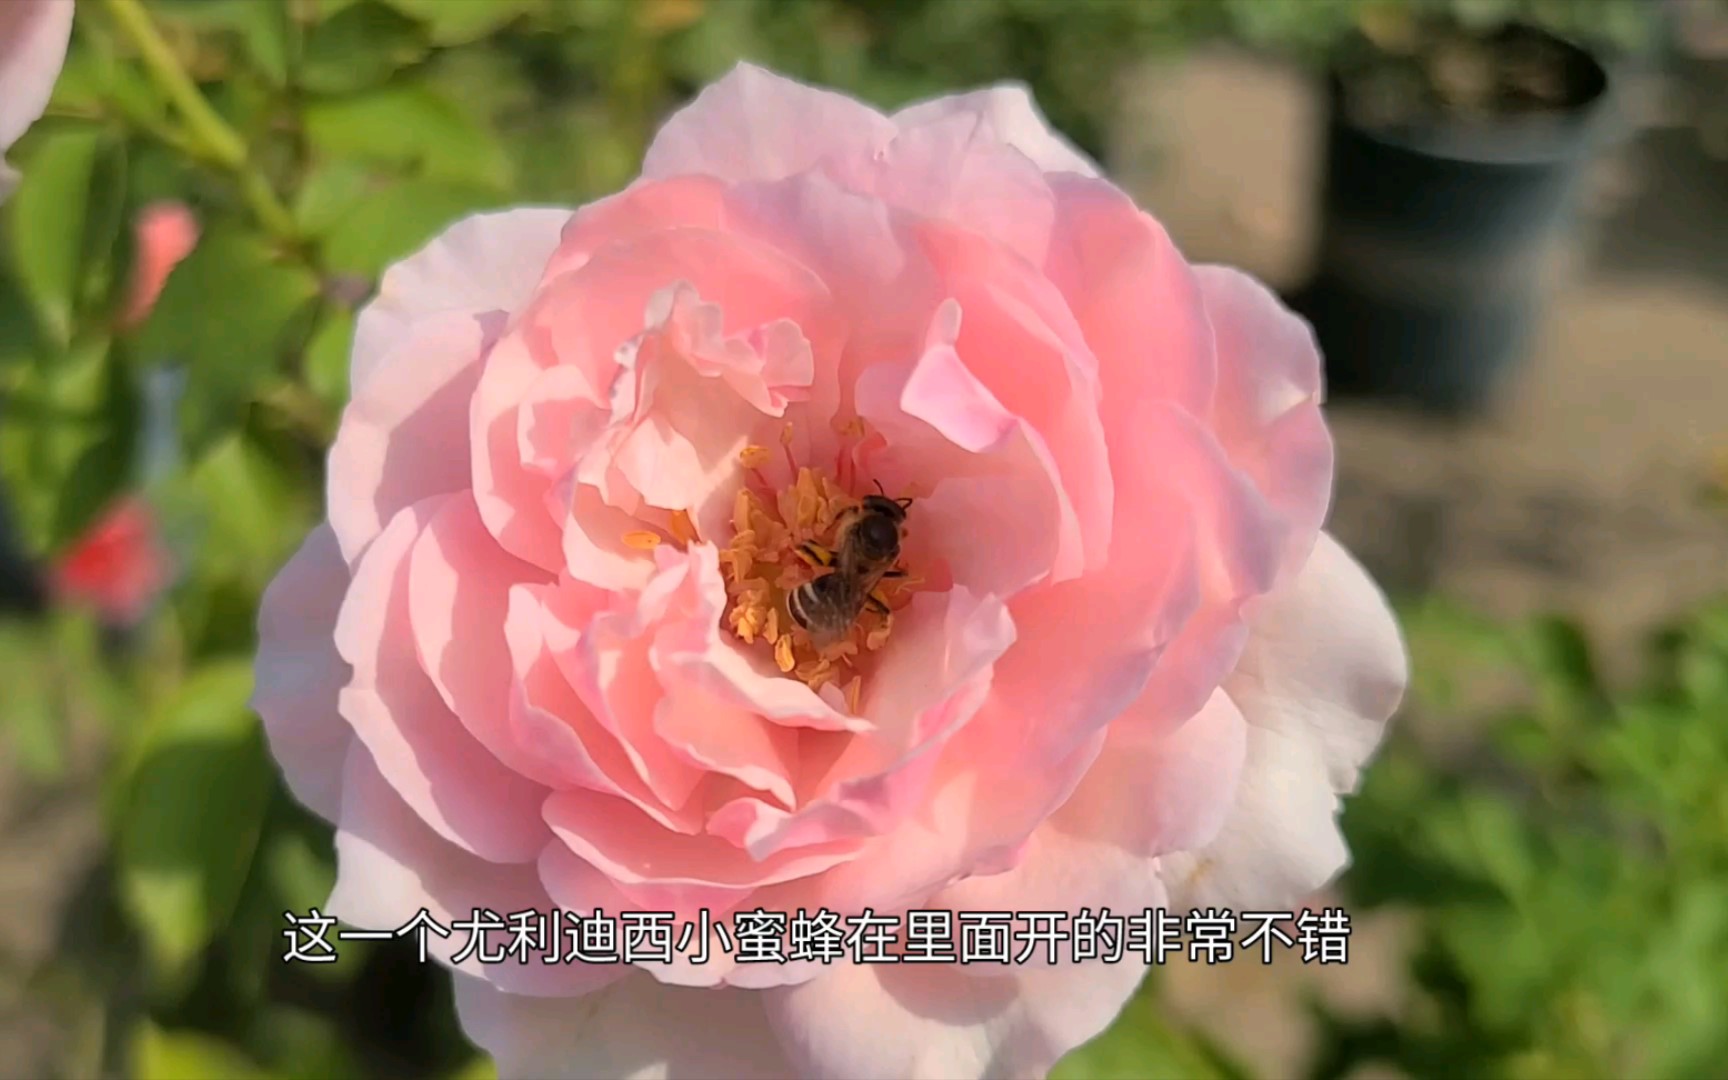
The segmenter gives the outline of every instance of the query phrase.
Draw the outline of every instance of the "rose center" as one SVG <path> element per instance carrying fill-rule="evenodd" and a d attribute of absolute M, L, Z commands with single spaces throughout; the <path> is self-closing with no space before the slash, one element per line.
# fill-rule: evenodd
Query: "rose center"
<path fill-rule="evenodd" d="M 776 491 L 759 482 L 740 490 L 733 507 L 733 537 L 718 556 L 729 600 L 723 623 L 742 642 L 770 649 L 778 669 L 816 689 L 832 682 L 841 688 L 851 709 L 857 709 L 866 659 L 887 641 L 893 630 L 894 612 L 904 607 L 923 581 L 907 572 L 900 559 L 879 560 L 883 527 L 901 523 L 877 519 L 860 528 L 861 516 L 869 510 L 863 497 L 852 495 L 824 471 L 800 466 L 791 484 Z M 806 591 L 797 601 L 792 598 L 800 586 L 826 576 L 852 572 L 860 564 L 882 569 L 852 589 L 825 588 Z M 773 451 L 751 445 L 739 457 L 755 478 Z M 818 637 L 792 614 L 820 606 L 824 608 Z M 844 558 L 847 545 L 870 547 L 864 560 Z"/>

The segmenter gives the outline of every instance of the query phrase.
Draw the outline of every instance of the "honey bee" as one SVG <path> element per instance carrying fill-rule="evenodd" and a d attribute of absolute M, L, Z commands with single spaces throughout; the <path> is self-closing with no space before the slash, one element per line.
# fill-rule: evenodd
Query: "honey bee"
<path fill-rule="evenodd" d="M 903 526 L 913 499 L 874 494 L 865 496 L 859 505 L 842 513 L 833 552 L 813 543 L 800 546 L 800 554 L 813 564 L 828 567 L 830 571 L 796 587 L 787 597 L 788 612 L 795 623 L 806 631 L 818 650 L 842 639 L 866 609 L 887 615 L 889 608 L 877 588 L 882 580 L 905 576 L 895 565 L 900 556 Z"/>

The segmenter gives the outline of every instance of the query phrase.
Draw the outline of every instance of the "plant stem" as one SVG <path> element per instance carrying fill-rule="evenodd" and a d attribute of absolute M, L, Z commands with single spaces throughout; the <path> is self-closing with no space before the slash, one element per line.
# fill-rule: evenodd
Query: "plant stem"
<path fill-rule="evenodd" d="M 191 77 L 181 65 L 138 0 L 105 0 L 105 5 L 126 38 L 137 48 L 146 71 L 172 102 L 187 126 L 190 144 L 210 161 L 233 175 L 239 183 L 241 195 L 262 225 L 277 239 L 293 244 L 298 240 L 292 218 L 268 181 L 250 163 L 245 142 L 209 104 Z"/>

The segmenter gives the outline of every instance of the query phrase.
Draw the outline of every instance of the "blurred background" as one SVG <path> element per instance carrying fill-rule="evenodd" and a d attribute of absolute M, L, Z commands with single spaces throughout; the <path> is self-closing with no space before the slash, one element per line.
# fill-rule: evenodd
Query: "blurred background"
<path fill-rule="evenodd" d="M 1345 818 L 1357 865 L 1327 896 L 1353 919 L 1347 965 L 1302 965 L 1299 956 L 1159 968 L 1113 1030 L 1060 1066 L 1067 1077 L 1728 1077 L 1728 333 L 1728 7 L 1713 0 L 1456 0 L 1452 3 L 1226 0 L 80 0 L 71 53 L 48 114 L 9 156 L 25 179 L 0 216 L 0 957 L 0 1076 L 478 1078 L 490 1075 L 455 1028 L 446 976 L 397 945 L 344 944 L 337 965 L 282 964 L 284 916 L 323 902 L 333 875 L 330 834 L 282 793 L 247 702 L 254 613 L 262 588 L 320 512 L 322 455 L 343 402 L 353 316 L 383 268 L 468 211 L 525 202 L 580 203 L 627 184 L 659 119 L 741 57 L 852 92 L 884 108 L 1001 78 L 1028 81 L 1049 117 L 1163 220 L 1191 259 L 1238 263 L 1274 283 L 1318 325 L 1331 362 L 1340 477 L 1333 527 L 1393 592 L 1410 636 L 1416 682 L 1404 717 Z"/>

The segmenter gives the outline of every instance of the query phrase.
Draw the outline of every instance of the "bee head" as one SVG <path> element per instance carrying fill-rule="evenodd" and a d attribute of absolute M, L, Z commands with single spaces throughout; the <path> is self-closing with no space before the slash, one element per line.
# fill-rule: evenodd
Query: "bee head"
<path fill-rule="evenodd" d="M 864 554 L 874 560 L 885 560 L 894 558 L 899 551 L 900 541 L 899 519 L 880 513 L 871 513 L 861 518 L 854 527 L 853 538 Z"/>
<path fill-rule="evenodd" d="M 897 526 L 906 519 L 909 500 L 895 500 L 882 495 L 864 495 L 860 505 L 861 509 L 867 517 L 878 518 L 885 518 L 890 522 Z"/>

